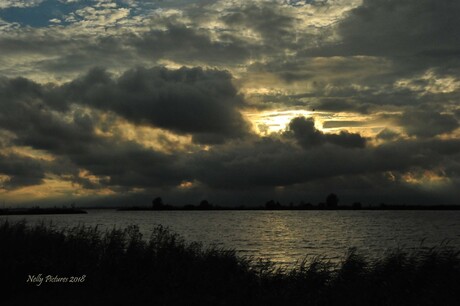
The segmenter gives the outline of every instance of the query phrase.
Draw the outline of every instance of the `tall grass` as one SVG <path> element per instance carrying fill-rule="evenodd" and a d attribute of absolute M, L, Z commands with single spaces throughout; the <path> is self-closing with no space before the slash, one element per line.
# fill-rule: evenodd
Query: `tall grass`
<path fill-rule="evenodd" d="M 95 227 L 80 226 L 64 229 L 48 224 L 29 225 L 24 222 L 11 223 L 3 220 L 0 224 L 0 305 L 204 305 L 429 305 L 457 305 L 460 300 L 460 267 L 459 252 L 447 247 L 420 250 L 413 252 L 397 250 L 378 260 L 370 260 L 352 249 L 340 265 L 335 266 L 321 259 L 301 263 L 292 270 L 283 270 L 266 261 L 258 261 L 240 258 L 232 250 L 203 248 L 199 243 L 187 243 L 179 236 L 160 226 L 156 228 L 148 239 L 144 239 L 136 226 L 106 231 L 102 231 Z M 86 275 L 84 283 L 44 283 L 40 286 L 26 281 L 29 275 L 40 275 L 57 275 L 64 277 Z"/>

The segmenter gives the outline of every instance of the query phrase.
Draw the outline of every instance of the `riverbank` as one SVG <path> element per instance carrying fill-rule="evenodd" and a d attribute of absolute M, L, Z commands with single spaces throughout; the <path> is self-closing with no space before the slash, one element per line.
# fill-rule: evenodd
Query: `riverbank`
<path fill-rule="evenodd" d="M 0 226 L 0 269 L 3 275 L 1 283 L 5 305 L 45 304 L 50 305 L 380 305 L 457 305 L 460 295 L 457 289 L 460 282 L 460 260 L 458 251 L 449 248 L 425 249 L 409 253 L 402 250 L 395 251 L 378 260 L 371 260 L 359 255 L 358 251 L 352 251 L 340 265 L 333 265 L 321 259 L 301 263 L 290 270 L 282 270 L 270 263 L 238 257 L 234 251 L 221 249 L 204 249 L 199 243 L 189 243 L 162 227 L 155 228 L 150 238 L 144 239 L 136 226 L 103 232 L 96 227 L 81 226 L 65 229 L 61 229 L 48 224 L 30 225 L 20 222 L 1 221 Z"/>

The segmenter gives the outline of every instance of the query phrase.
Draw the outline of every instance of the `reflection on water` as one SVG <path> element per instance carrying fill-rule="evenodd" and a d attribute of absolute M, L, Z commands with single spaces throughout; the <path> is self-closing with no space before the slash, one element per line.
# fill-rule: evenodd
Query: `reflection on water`
<path fill-rule="evenodd" d="M 8 216 L 0 218 L 14 220 L 26 219 L 32 222 L 43 220 L 51 220 L 59 226 L 70 226 L 82 223 L 88 225 L 98 225 L 101 229 L 126 226 L 133 224 L 139 225 L 141 232 L 148 238 L 153 227 L 160 224 L 168 227 L 190 241 L 198 241 L 204 244 L 234 249 L 241 255 L 258 257 L 271 260 L 279 264 L 292 264 L 306 256 L 313 257 L 318 256 L 337 261 L 341 259 L 350 247 L 357 247 L 360 252 L 372 256 L 379 256 L 387 250 L 399 247 L 410 248 L 419 247 L 422 241 L 425 247 L 438 246 L 443 242 L 460 248 L 460 211 L 143 211 L 121 212 L 110 210 L 89 210 L 87 215 Z"/>

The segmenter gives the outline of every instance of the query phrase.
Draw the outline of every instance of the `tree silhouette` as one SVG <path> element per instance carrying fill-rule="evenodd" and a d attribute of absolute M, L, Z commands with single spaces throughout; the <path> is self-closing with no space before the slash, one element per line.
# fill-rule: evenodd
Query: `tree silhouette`
<path fill-rule="evenodd" d="M 328 195 L 326 199 L 326 206 L 329 208 L 336 208 L 338 205 L 339 200 L 337 195 L 333 193 L 332 193 Z"/>
<path fill-rule="evenodd" d="M 162 209 L 164 206 L 163 202 L 161 197 L 159 197 L 155 198 L 152 202 L 152 208 L 155 209 Z"/>
<path fill-rule="evenodd" d="M 265 208 L 271 210 L 275 209 L 279 209 L 281 208 L 281 204 L 277 201 L 276 203 L 274 200 L 271 200 L 265 203 Z"/>
<path fill-rule="evenodd" d="M 205 209 L 203 210 L 210 209 L 211 209 L 213 205 L 211 204 L 206 200 L 202 200 L 199 205 L 199 209 Z"/>

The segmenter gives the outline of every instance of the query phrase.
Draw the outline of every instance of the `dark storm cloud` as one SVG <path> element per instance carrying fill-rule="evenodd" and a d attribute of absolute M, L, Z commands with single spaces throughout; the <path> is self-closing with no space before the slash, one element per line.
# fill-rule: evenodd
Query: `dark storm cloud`
<path fill-rule="evenodd" d="M 109 138 L 96 135 L 95 130 L 95 123 L 99 118 L 97 113 L 78 110 L 62 112 L 57 109 L 50 108 L 47 102 L 55 93 L 48 94 L 44 87 L 25 79 L 3 79 L 0 83 L 0 104 L 3 110 L 0 114 L 0 128 L 13 134 L 10 145 L 23 146 L 45 151 L 54 155 L 58 158 L 53 162 L 44 163 L 32 158 L 27 158 L 13 155 L 3 156 L 0 166 L 0 172 L 11 177 L 7 184 L 12 187 L 16 186 L 37 184 L 41 183 L 45 172 L 51 173 L 81 184 L 87 188 L 92 188 L 108 186 L 126 188 L 137 187 L 166 186 L 179 184 L 187 175 L 176 164 L 178 157 L 173 155 L 163 153 L 143 147 L 139 144 L 116 137 Z M 101 177 L 100 182 L 96 184 L 85 178 L 79 177 L 79 169 L 88 170 L 91 174 Z M 62 88 L 55 87 L 58 96 L 63 94 Z"/>
<path fill-rule="evenodd" d="M 52 173 L 63 176 L 71 175 L 70 180 L 83 185 L 84 188 L 111 187 L 120 187 L 124 188 L 174 185 L 180 183 L 184 176 L 175 165 L 177 157 L 148 149 L 136 143 L 115 138 L 105 138 L 96 135 L 94 129 L 94 118 L 89 115 L 75 112 L 71 121 L 61 120 L 59 117 L 46 112 L 25 111 L 21 114 L 23 119 L 20 129 L 17 125 L 9 128 L 17 137 L 14 141 L 14 145 L 28 146 L 35 149 L 44 150 L 61 158 L 54 163 L 47 166 Z M 87 179 L 79 177 L 79 169 L 87 169 L 91 174 L 101 177 L 101 181 L 96 184 Z M 58 165 L 65 163 L 65 167 Z"/>
<path fill-rule="evenodd" d="M 300 145 L 307 148 L 317 145 L 329 143 L 344 147 L 354 147 L 361 148 L 366 146 L 366 139 L 359 134 L 350 133 L 342 131 L 338 134 L 326 134 L 316 129 L 314 125 L 314 121 L 312 118 L 299 117 L 292 119 L 288 126 L 288 130 L 285 135 L 288 136 L 293 136 Z"/>
<path fill-rule="evenodd" d="M 266 47 L 270 48 L 281 43 L 286 46 L 294 42 L 294 33 L 293 31 L 295 19 L 291 16 L 282 12 L 278 6 L 265 3 L 262 5 L 256 5 L 252 4 L 241 8 L 235 8 L 233 12 L 228 13 L 222 17 L 222 20 L 232 28 L 235 29 L 253 29 L 261 35 L 266 44 Z"/>
<path fill-rule="evenodd" d="M 367 122 L 359 121 L 347 121 L 337 120 L 335 121 L 324 121 L 323 126 L 323 128 L 332 128 L 351 127 L 361 127 L 366 126 Z"/>
<path fill-rule="evenodd" d="M 140 56 L 147 58 L 154 59 L 166 58 L 182 62 L 195 63 L 195 62 L 221 65 L 225 63 L 235 64 L 249 58 L 250 53 L 249 44 L 242 41 L 233 36 L 223 33 L 219 35 L 219 40 L 212 40 L 209 32 L 190 27 L 180 23 L 169 23 L 165 30 L 152 30 L 138 35 L 127 37 L 125 43 L 133 46 Z"/>
<path fill-rule="evenodd" d="M 403 114 L 397 120 L 399 124 L 404 128 L 408 135 L 412 136 L 423 137 L 431 137 L 446 133 L 450 133 L 459 127 L 459 123 L 455 116 L 448 114 L 441 114 L 437 112 L 417 111 L 408 111 Z"/>
<path fill-rule="evenodd" d="M 303 106 L 320 111 L 337 112 L 352 112 L 366 114 L 372 113 L 390 108 L 399 108 L 403 111 L 407 106 L 426 107 L 430 106 L 438 111 L 447 110 L 458 103 L 459 92 L 448 87 L 448 80 L 456 79 L 455 74 L 449 75 L 446 70 L 432 68 L 428 72 L 425 63 L 420 64 L 416 67 L 408 68 L 396 61 L 373 57 L 360 57 L 302 58 L 300 54 L 295 60 L 289 61 L 274 60 L 264 65 L 260 64 L 252 64 L 249 68 L 253 73 L 274 75 L 280 79 L 280 87 L 290 88 L 291 84 L 297 87 L 305 86 L 309 89 L 305 93 L 299 92 L 291 95 L 267 96 L 259 98 L 257 106 L 262 109 L 276 102 L 278 108 L 284 105 L 295 106 Z M 286 74 L 295 74 L 299 79 L 285 78 Z M 277 86 L 272 83 L 266 86 Z M 441 78 L 446 78 L 446 83 Z"/>
<path fill-rule="evenodd" d="M 47 33 L 39 35 L 34 29 L 26 29 L 14 36 L 8 36 L 2 35 L 1 40 L 0 49 L 4 55 L 18 55 L 34 53 L 43 54 L 51 54 L 64 49 L 73 49 L 77 47 L 78 43 L 69 39 L 64 36 L 59 36 L 52 33 Z"/>
<path fill-rule="evenodd" d="M 75 37 L 69 36 L 59 37 L 58 34 L 49 34 L 36 42 L 38 45 L 45 44 L 54 46 L 55 49 L 43 53 L 45 56 L 41 59 L 36 61 L 32 64 L 38 69 L 47 71 L 51 73 L 56 73 L 58 77 L 63 73 L 68 73 L 75 72 L 79 73 L 89 70 L 97 63 L 97 65 L 118 68 L 131 67 L 136 65 L 141 59 L 128 48 L 129 44 L 124 36 L 91 37 L 91 35 L 82 33 L 80 36 Z M 29 52 L 34 53 L 33 47 Z"/>
<path fill-rule="evenodd" d="M 225 64 L 231 65 L 240 64 L 249 58 L 256 47 L 260 51 L 265 49 L 253 45 L 251 42 L 244 41 L 229 33 L 225 32 L 214 34 L 208 30 L 192 25 L 187 25 L 180 21 L 172 20 L 155 20 L 151 22 L 156 26 L 163 24 L 165 29 L 152 29 L 148 31 L 101 33 L 96 33 L 81 31 L 77 34 L 59 28 L 39 29 L 20 29 L 13 35 L 0 35 L 0 52 L 13 58 L 27 58 L 27 65 L 23 68 L 34 69 L 55 73 L 58 77 L 62 77 L 62 73 L 80 73 L 93 67 L 95 63 L 99 65 L 119 69 L 124 69 L 137 65 L 141 62 L 146 62 L 153 66 L 159 61 L 164 59 L 187 65 L 194 64 L 199 65 L 203 64 L 217 66 Z M 25 61 L 19 61 L 17 65 L 22 65 Z"/>
<path fill-rule="evenodd" d="M 343 112 L 343 111 L 347 112 L 368 113 L 369 104 L 367 103 L 360 104 L 355 102 L 352 97 L 345 97 L 347 98 L 339 97 L 327 97 L 319 99 L 313 103 L 314 107 L 320 111 L 337 112 Z"/>
<path fill-rule="evenodd" d="M 398 141 L 374 147 L 353 148 L 331 145 L 315 146 L 308 149 L 300 148 L 292 143 L 272 138 L 264 138 L 250 143 L 241 143 L 237 145 L 229 145 L 194 155 L 191 164 L 194 170 L 194 177 L 211 187 L 240 189 L 251 188 L 268 188 L 276 186 L 287 186 L 324 178 L 332 178 L 337 176 L 362 175 L 392 171 L 402 173 L 411 169 L 429 169 L 442 164 L 447 160 L 459 160 L 460 144 L 459 140 L 439 141 Z"/>
<path fill-rule="evenodd" d="M 304 117 L 299 117 L 292 119 L 288 126 L 289 130 L 287 133 L 292 135 L 302 146 L 307 147 L 318 145 L 322 144 L 325 140 L 324 134 L 320 131 L 315 128 L 314 124 L 314 120 L 311 118 L 308 119 Z"/>
<path fill-rule="evenodd" d="M 351 133 L 344 131 L 342 131 L 338 134 L 331 134 L 325 135 L 326 142 L 330 142 L 330 143 L 338 145 L 338 146 L 356 148 L 361 148 L 365 146 L 366 144 L 366 139 L 361 136 L 360 134 L 355 133 Z"/>
<path fill-rule="evenodd" d="M 318 84 L 317 89 L 319 96 L 324 98 L 315 106 L 320 109 L 331 110 L 358 111 L 362 113 L 368 113 L 379 109 L 381 105 L 392 105 L 404 108 L 408 105 L 429 104 L 444 107 L 458 103 L 458 98 L 445 102 L 449 97 L 458 96 L 458 90 L 448 94 L 439 92 L 433 93 L 423 92 L 428 88 L 433 87 L 432 80 L 450 76 L 456 79 L 460 76 L 460 42 L 457 38 L 460 34 L 460 3 L 455 0 L 440 1 L 432 0 L 364 0 L 361 5 L 349 11 L 334 27 L 338 38 L 335 42 L 324 41 L 317 47 L 299 49 L 295 61 L 300 63 L 295 71 L 297 75 L 302 75 L 302 70 L 308 71 L 308 66 L 301 65 L 302 59 L 310 63 L 311 59 L 329 57 L 331 65 L 327 67 L 328 76 L 324 77 L 326 85 Z M 347 84 L 360 84 L 349 88 L 356 93 L 342 95 L 333 93 L 339 89 L 347 88 Z M 409 89 L 395 86 L 400 79 L 410 80 L 412 85 Z M 373 71 L 372 67 L 380 67 Z M 358 75 L 352 73 L 359 70 Z"/>
<path fill-rule="evenodd" d="M 388 141 L 397 139 L 400 135 L 396 132 L 390 129 L 386 128 L 385 128 L 376 135 L 376 138 L 379 139 Z"/>
<path fill-rule="evenodd" d="M 338 32 L 342 39 L 342 43 L 324 52 L 329 54 L 393 56 L 422 55 L 433 57 L 457 57 L 460 51 L 460 43 L 457 38 L 460 34 L 460 21 L 458 17 L 460 10 L 460 3 L 455 0 L 448 0 L 440 2 L 435 0 L 364 0 L 362 5 L 350 11 L 349 15 L 338 25 Z"/>
<path fill-rule="evenodd" d="M 13 189 L 26 186 L 41 184 L 45 176 L 45 168 L 39 160 L 23 156 L 19 156 L 14 154 L 0 154 L 0 174 L 6 175 L 9 177 L 4 182 L 0 181 L 0 189 Z"/>
<path fill-rule="evenodd" d="M 79 112 L 74 113 L 70 122 L 66 121 L 62 116 L 57 115 L 50 110 L 66 110 L 67 106 L 64 101 L 57 98 L 61 96 L 55 92 L 58 88 L 43 86 L 26 79 L 20 78 L 15 79 L 4 79 L 0 80 L 0 104 L 2 108 L 0 115 L 0 127 L 15 133 L 17 137 L 14 142 L 19 145 L 29 145 L 38 149 L 49 150 L 55 152 L 67 152 L 68 148 L 75 145 L 75 149 L 79 151 L 81 143 L 92 143 L 95 139 L 93 132 L 93 122 L 88 116 L 83 113 Z"/>
<path fill-rule="evenodd" d="M 424 88 L 416 88 L 412 89 L 395 87 L 390 84 L 383 84 L 377 85 L 364 82 L 361 89 L 354 88 L 352 84 L 345 85 L 332 83 L 327 86 L 317 86 L 312 92 L 304 96 L 300 95 L 289 97 L 295 101 L 306 101 L 302 103 L 318 111 L 337 112 L 346 112 L 366 114 L 374 114 L 379 112 L 392 111 L 397 110 L 403 112 L 421 111 L 435 113 L 451 113 L 458 103 L 460 96 L 459 91 L 455 90 L 445 93 L 433 93 L 429 92 Z M 430 88 L 431 84 L 425 88 Z"/>
<path fill-rule="evenodd" d="M 196 142 L 211 143 L 222 142 L 229 138 L 238 138 L 249 134 L 248 124 L 241 116 L 239 109 L 245 106 L 243 98 L 239 96 L 231 81 L 231 76 L 228 72 L 215 70 L 204 70 L 200 68 L 182 68 L 178 70 L 169 70 L 165 68 L 159 68 L 145 69 L 139 68 L 126 72 L 117 79 L 111 78 L 104 70 L 96 69 L 91 71 L 83 77 L 65 85 L 66 98 L 73 102 L 86 105 L 100 109 L 113 111 L 128 120 L 137 124 L 146 124 L 166 129 L 183 134 L 192 134 Z"/>
<path fill-rule="evenodd" d="M 79 73 L 93 67 L 95 62 L 101 65 L 116 67 L 133 66 L 135 62 L 140 59 L 126 49 L 127 44 L 122 37 L 110 36 L 102 37 L 82 31 L 77 34 L 67 33 L 65 29 L 60 29 L 52 28 L 47 30 L 28 28 L 19 30 L 13 35 L 0 35 L 0 51 L 5 57 L 7 56 L 17 62 L 17 66 L 22 68 L 26 72 L 37 70 L 44 72 L 54 73 L 57 79 L 62 78 L 65 73 Z M 5 70 L 6 74 L 12 70 Z"/>
<path fill-rule="evenodd" d="M 50 110 L 67 111 L 72 103 L 88 106 L 105 111 L 112 111 L 134 123 L 163 128 L 181 134 L 191 134 L 197 143 L 219 143 L 227 139 L 243 137 L 249 134 L 249 125 L 238 111 L 245 106 L 245 102 L 232 84 L 232 77 L 228 72 L 216 70 L 204 70 L 200 68 L 182 68 L 178 70 L 169 70 L 165 68 L 157 68 L 147 69 L 139 68 L 125 72 L 120 78 L 114 78 L 102 69 L 93 69 L 82 77 L 62 86 L 41 85 L 23 78 L 0 80 L 1 101 L 3 105 L 3 111 L 0 115 L 0 125 L 6 128 L 10 127 L 23 134 L 31 142 L 37 139 L 43 149 L 49 149 L 43 139 L 34 134 L 46 135 L 52 145 L 66 145 L 55 142 L 51 138 L 60 137 L 60 133 L 66 133 L 71 139 L 79 138 L 83 141 L 91 141 L 94 136 L 89 132 L 93 130 L 93 124 L 88 116 L 82 113 L 74 113 L 74 124 L 70 127 L 61 119 L 53 116 Z M 62 125 L 55 133 L 49 133 L 50 126 Z M 27 127 L 33 123 L 33 130 Z"/>
<path fill-rule="evenodd" d="M 344 204 L 359 201 L 375 203 L 416 204 L 455 203 L 460 169 L 460 144 L 458 140 L 397 141 L 376 147 L 354 148 L 354 149 L 330 145 L 317 146 L 307 149 L 297 146 L 289 139 L 271 136 L 250 141 L 228 143 L 211 149 L 182 157 L 183 161 L 182 166 L 189 170 L 193 179 L 199 183 L 189 190 L 167 189 L 154 189 L 142 194 L 141 203 L 150 203 L 153 194 L 161 194 L 169 202 L 180 205 L 194 203 L 205 198 L 216 204 L 233 205 L 249 204 L 254 205 L 261 205 L 271 198 L 280 199 L 285 204 L 289 201 L 324 201 L 324 196 L 334 190 L 339 194 Z M 452 183 L 439 191 L 420 188 L 420 185 L 407 184 L 404 176 L 408 171 L 421 180 L 425 175 L 425 171 L 440 168 L 447 167 L 445 172 L 441 171 L 440 175 L 447 175 Z M 136 203 L 136 199 L 132 198 L 128 201 Z M 273 188 L 282 185 L 283 189 Z"/>
<path fill-rule="evenodd" d="M 458 140 L 427 139 L 407 141 L 399 140 L 376 146 L 366 146 L 366 141 L 358 134 L 344 133 L 336 134 L 326 134 L 315 129 L 313 121 L 305 118 L 295 118 L 284 133 L 276 134 L 261 138 L 254 136 L 231 141 L 211 147 L 208 151 L 196 151 L 189 153 L 166 154 L 117 137 L 103 137 L 95 133 L 95 127 L 100 118 L 97 111 L 73 109 L 66 103 L 66 107 L 53 105 L 71 91 L 75 96 L 80 91 L 82 98 L 99 97 L 90 104 L 85 105 L 109 109 L 101 97 L 117 100 L 117 95 L 121 93 L 130 98 L 136 97 L 133 92 L 144 93 L 143 88 L 150 88 L 152 80 L 158 78 L 171 86 L 204 79 L 208 90 L 214 88 L 202 74 L 219 83 L 220 73 L 189 69 L 175 73 L 162 69 L 148 70 L 133 70 L 116 79 L 101 70 L 93 71 L 82 78 L 63 86 L 39 85 L 25 79 L 2 79 L 0 101 L 3 111 L 0 120 L 1 128 L 14 134 L 11 143 L 46 151 L 57 157 L 56 161 L 44 163 L 33 159 L 27 160 L 22 157 L 3 154 L 0 164 L 0 173 L 11 177 L 8 188 L 30 184 L 40 184 L 47 172 L 79 184 L 87 189 L 109 188 L 121 193 L 137 188 L 169 194 L 178 192 L 176 188 L 183 181 L 193 181 L 198 183 L 191 193 L 198 198 L 205 195 L 230 196 L 225 190 L 232 190 L 235 197 L 249 200 L 248 190 L 253 190 L 258 194 L 252 198 L 262 199 L 264 194 L 272 195 L 276 186 L 292 186 L 294 194 L 298 184 L 314 185 L 319 181 L 335 189 L 348 188 L 347 178 L 360 177 L 357 183 L 386 186 L 379 181 L 385 179 L 384 172 L 393 170 L 395 178 L 409 171 L 423 171 L 451 165 L 452 169 L 460 169 L 460 144 Z M 385 182 L 398 194 L 408 190 L 402 179 L 392 181 L 386 178 Z M 116 84 L 124 90 L 100 97 L 98 90 L 104 89 L 113 90 Z M 80 176 L 79 169 L 84 169 L 98 177 L 97 181 Z M 119 112 L 126 111 L 128 119 L 136 115 L 118 105 L 113 111 Z M 144 96 L 140 95 L 137 101 L 144 101 Z M 454 170 L 450 170 L 449 175 L 457 175 Z M 229 92 L 235 93 L 230 86 Z"/>
<path fill-rule="evenodd" d="M 176 166 L 177 156 L 170 155 L 146 148 L 137 143 L 115 138 L 108 138 L 97 136 L 94 131 L 93 118 L 88 115 L 75 112 L 71 121 L 65 121 L 56 116 L 49 113 L 24 109 L 21 115 L 22 119 L 20 126 L 2 126 L 16 134 L 13 144 L 46 151 L 58 157 L 55 161 L 46 164 L 38 163 L 42 168 L 41 176 L 37 176 L 37 167 L 30 167 L 30 173 L 21 170 L 20 177 L 6 169 L 0 167 L 0 173 L 20 178 L 24 181 L 28 178 L 35 184 L 41 183 L 44 171 L 57 175 L 64 179 L 81 184 L 83 188 L 91 189 L 105 187 L 128 189 L 134 187 L 144 187 L 178 185 L 186 177 L 184 171 Z M 100 177 L 97 183 L 79 176 L 79 169 L 85 169 L 93 175 Z M 34 159 L 29 158 L 30 166 L 38 162 Z M 9 162 L 11 166 L 20 169 L 25 169 L 25 166 L 21 168 Z"/>
<path fill-rule="evenodd" d="M 128 141 L 104 140 L 99 138 L 99 141 L 86 147 L 87 151 L 81 154 L 68 155 L 73 163 L 80 167 L 89 171 L 93 174 L 102 177 L 108 177 L 100 184 L 110 187 L 118 187 L 122 189 L 129 189 L 135 187 L 161 187 L 178 185 L 183 179 L 187 179 L 185 169 L 180 169 L 177 164 L 177 156 L 167 154 L 148 149 L 136 143 Z"/>

